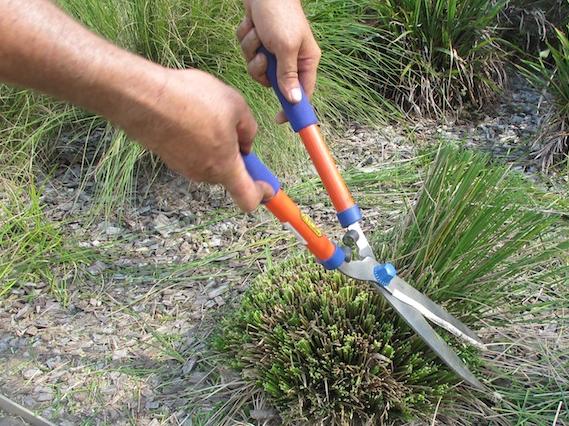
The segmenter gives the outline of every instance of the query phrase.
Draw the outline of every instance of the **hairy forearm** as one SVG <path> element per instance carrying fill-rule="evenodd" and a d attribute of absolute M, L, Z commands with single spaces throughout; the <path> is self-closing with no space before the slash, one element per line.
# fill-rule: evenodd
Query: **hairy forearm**
<path fill-rule="evenodd" d="M 136 109 L 144 110 L 146 106 L 159 97 L 164 77 L 161 67 L 123 50 L 92 33 L 68 16 L 48 0 L 0 0 L 0 81 L 37 90 L 78 105 L 118 123 L 132 116 Z"/>

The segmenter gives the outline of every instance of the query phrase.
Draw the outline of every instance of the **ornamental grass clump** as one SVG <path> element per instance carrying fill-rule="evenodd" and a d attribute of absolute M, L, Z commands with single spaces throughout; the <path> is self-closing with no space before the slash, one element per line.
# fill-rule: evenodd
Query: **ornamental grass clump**
<path fill-rule="evenodd" d="M 548 49 L 541 53 L 539 60 L 524 62 L 525 66 L 523 70 L 533 84 L 551 94 L 553 99 L 553 108 L 546 116 L 535 144 L 537 156 L 541 160 L 544 170 L 560 162 L 568 162 L 569 144 L 569 25 L 564 31 L 556 30 L 558 42 L 556 46 L 548 43 Z"/>
<path fill-rule="evenodd" d="M 562 27 L 569 22 L 569 2 L 566 0 L 509 0 L 499 17 L 502 37 L 523 52 L 532 56 L 538 53 L 539 51 L 547 48 L 547 43 L 556 44 L 556 38 L 555 29 Z"/>
<path fill-rule="evenodd" d="M 380 295 L 372 290 L 369 285 L 348 279 L 338 272 L 328 273 L 306 256 L 301 256 L 279 266 L 258 279 L 243 301 L 239 310 L 225 330 L 221 346 L 232 351 L 236 357 L 233 364 L 265 390 L 279 410 L 283 421 L 293 424 L 323 422 L 327 424 L 347 424 L 353 421 L 380 421 L 395 417 L 413 417 L 446 395 L 457 380 L 444 368 L 433 357 L 394 314 Z"/>
<path fill-rule="evenodd" d="M 409 52 L 401 70 L 399 84 L 392 87 L 391 98 L 405 110 L 421 115 L 437 116 L 454 113 L 467 105 L 479 108 L 494 100 L 505 82 L 504 55 L 497 37 L 497 16 L 503 7 L 502 3 L 495 4 L 489 0 L 403 0 L 374 2 L 372 7 L 375 18 L 373 25 L 392 34 L 394 45 Z"/>
<path fill-rule="evenodd" d="M 452 409 L 454 402 L 466 407 L 475 400 L 478 407 L 487 407 L 489 395 L 478 395 L 464 388 L 457 377 L 438 359 L 368 283 L 356 282 L 337 272 L 327 272 L 306 254 L 286 261 L 258 277 L 246 294 L 236 312 L 225 320 L 215 343 L 248 384 L 264 391 L 285 424 L 376 424 L 428 418 L 435 411 L 450 418 L 452 424 L 471 424 L 475 419 Z M 528 287 L 522 276 L 530 270 L 539 270 L 561 252 L 560 246 L 548 242 L 556 219 L 527 209 L 524 190 L 512 188 L 505 168 L 490 166 L 488 157 L 446 148 L 439 153 L 413 209 L 399 225 L 389 232 L 378 235 L 374 244 L 381 259 L 391 259 L 400 269 L 402 277 L 474 329 L 493 322 L 497 311 L 503 311 L 509 297 Z M 486 362 L 480 353 L 438 330 L 473 371 L 490 386 Z M 485 414 L 477 408 L 478 417 Z"/>

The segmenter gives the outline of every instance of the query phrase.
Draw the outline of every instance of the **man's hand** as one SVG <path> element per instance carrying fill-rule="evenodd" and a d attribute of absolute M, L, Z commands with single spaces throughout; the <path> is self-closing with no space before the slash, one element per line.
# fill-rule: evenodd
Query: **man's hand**
<path fill-rule="evenodd" d="M 280 89 L 289 102 L 296 103 L 301 100 L 300 83 L 310 98 L 313 94 L 316 82 L 317 69 L 321 54 L 320 49 L 314 38 L 301 6 L 300 0 L 244 0 L 247 15 L 237 30 L 237 36 L 240 42 L 246 60 L 248 64 L 248 71 L 253 78 L 265 86 L 270 86 L 266 76 L 267 62 L 265 55 L 257 53 L 258 48 L 262 45 L 277 56 L 277 76 Z M 285 121 L 282 112 L 277 119 L 281 122 Z"/>
<path fill-rule="evenodd" d="M 245 101 L 237 92 L 213 77 L 196 70 L 177 71 L 164 68 L 119 48 L 90 32 L 65 14 L 49 0 L 0 0 L 0 81 L 35 89 L 73 103 L 105 117 L 122 128 L 132 137 L 160 156 L 167 166 L 193 180 L 223 184 L 242 210 L 251 211 L 259 204 L 263 196 L 269 197 L 273 194 L 268 184 L 254 183 L 246 171 L 239 152 L 249 152 L 256 132 L 256 123 Z"/>
<path fill-rule="evenodd" d="M 263 197 L 269 197 L 273 194 L 269 186 L 260 182 L 254 183 L 246 170 L 239 152 L 250 153 L 257 126 L 254 117 L 242 96 L 235 90 L 208 74 L 197 70 L 173 70 L 162 68 L 158 69 L 164 76 L 164 83 L 160 90 L 160 95 L 147 103 L 143 101 L 142 108 L 135 114 L 119 114 L 117 124 L 121 127 L 132 137 L 160 156 L 167 166 L 194 181 L 223 184 L 242 211 L 252 211 L 258 206 Z"/>

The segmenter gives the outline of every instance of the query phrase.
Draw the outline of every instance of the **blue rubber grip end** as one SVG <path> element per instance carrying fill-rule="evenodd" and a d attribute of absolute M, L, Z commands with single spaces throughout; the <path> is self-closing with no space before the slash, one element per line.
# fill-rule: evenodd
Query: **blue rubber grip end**
<path fill-rule="evenodd" d="M 341 212 L 337 213 L 337 217 L 340 223 L 343 228 L 347 228 L 348 226 L 358 222 L 362 219 L 362 214 L 360 209 L 356 203 L 355 205 Z"/>
<path fill-rule="evenodd" d="M 311 125 L 318 124 L 318 119 L 308 97 L 305 93 L 303 88 L 300 87 L 302 94 L 302 99 L 299 103 L 293 104 L 287 101 L 287 100 L 279 89 L 277 78 L 277 58 L 265 48 L 261 47 L 257 52 L 262 53 L 267 57 L 268 64 L 267 75 L 268 79 L 282 106 L 285 114 L 295 132 L 297 132 Z"/>
<path fill-rule="evenodd" d="M 390 263 L 376 265 L 373 272 L 377 282 L 385 287 L 389 285 L 391 281 L 397 274 L 396 268 Z"/>
<path fill-rule="evenodd" d="M 275 195 L 280 189 L 280 183 L 278 179 L 264 164 L 254 153 L 245 154 L 241 153 L 246 168 L 248 172 L 254 181 L 262 181 L 268 183 L 272 187 Z"/>
<path fill-rule="evenodd" d="M 333 270 L 339 268 L 345 260 L 345 252 L 339 247 L 337 245 L 333 254 L 330 258 L 325 260 L 319 259 L 318 263 L 322 264 L 325 269 L 329 270 Z"/>

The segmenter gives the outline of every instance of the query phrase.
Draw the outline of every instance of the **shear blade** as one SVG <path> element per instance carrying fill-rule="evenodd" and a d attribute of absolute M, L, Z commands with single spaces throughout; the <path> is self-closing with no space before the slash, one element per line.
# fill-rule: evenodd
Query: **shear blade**
<path fill-rule="evenodd" d="M 439 358 L 461 378 L 471 385 L 481 390 L 485 390 L 484 386 L 468 369 L 456 354 L 438 334 L 433 329 L 420 312 L 406 303 L 400 300 L 389 292 L 386 288 L 378 286 L 378 288 L 381 293 L 391 305 L 407 323 L 425 342 L 439 357 Z"/>
<path fill-rule="evenodd" d="M 424 316 L 431 321 L 455 335 L 480 349 L 486 349 L 483 343 L 473 330 L 449 313 L 443 308 L 400 278 L 396 276 L 386 288 L 394 297 L 418 310 Z"/>

